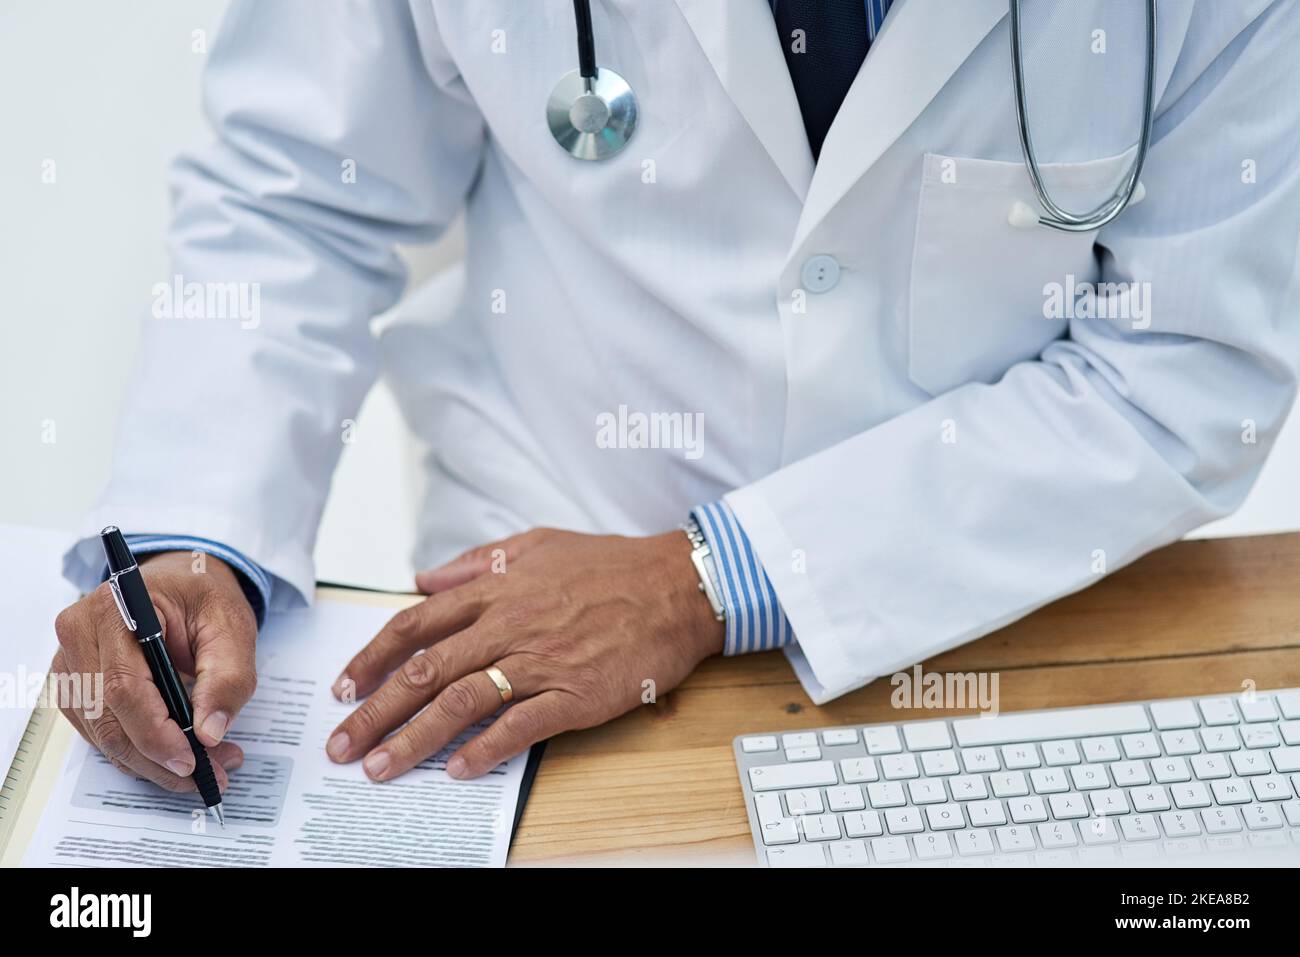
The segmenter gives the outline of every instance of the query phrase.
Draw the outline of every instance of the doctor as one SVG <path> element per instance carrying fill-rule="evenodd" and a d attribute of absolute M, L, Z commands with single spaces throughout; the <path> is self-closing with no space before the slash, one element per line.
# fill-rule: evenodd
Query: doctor
<path fill-rule="evenodd" d="M 575 6 L 566 0 L 338 2 L 234 3 L 206 74 L 205 101 L 218 141 L 174 165 L 173 273 L 199 288 L 256 289 L 256 322 L 212 314 L 148 320 L 111 480 L 66 570 L 88 588 L 104 573 L 93 532 L 112 522 L 132 530 L 178 666 L 194 673 L 198 733 L 226 769 L 242 759 L 223 734 L 253 690 L 255 624 L 266 611 L 310 600 L 313 544 L 342 432 L 376 377 L 382 351 L 367 322 L 402 296 L 405 275 L 395 245 L 431 242 L 463 211 L 469 240 L 463 289 L 446 321 L 407 331 L 392 363 L 411 428 L 428 444 L 429 497 L 419 520 L 418 585 L 428 599 L 397 616 L 342 666 L 337 693 L 366 699 L 330 738 L 328 754 L 388 781 L 512 699 L 504 718 L 455 753 L 449 771 L 474 777 L 543 737 L 605 721 L 639 705 L 648 680 L 662 695 L 706 656 L 784 647 L 818 702 L 988 632 L 1235 508 L 1248 491 L 1295 397 L 1300 315 L 1295 271 L 1300 210 L 1300 6 L 1290 0 L 1160 0 L 1155 35 L 1150 148 L 1131 202 L 1101 229 L 1049 230 L 1021 156 L 1006 0 L 778 0 L 595 0 L 591 22 L 598 64 L 627 82 L 637 109 L 611 92 L 612 144 L 553 130 L 546 104 L 558 78 L 575 69 Z M 1140 3 L 1027 3 L 1022 24 L 1027 114 L 1045 185 L 1060 205 L 1080 211 L 1102 203 L 1132 166 L 1143 117 L 1146 32 Z M 101 589 L 60 616 L 58 670 L 106 671 L 106 715 L 68 717 L 121 767 L 181 790 L 192 761 Z M 210 554 L 205 575 L 192 573 L 192 550 Z"/>

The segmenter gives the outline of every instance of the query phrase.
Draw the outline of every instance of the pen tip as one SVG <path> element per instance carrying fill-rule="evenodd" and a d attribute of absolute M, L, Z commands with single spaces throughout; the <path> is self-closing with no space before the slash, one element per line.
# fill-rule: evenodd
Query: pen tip
<path fill-rule="evenodd" d="M 224 829 L 224 817 L 222 805 L 220 802 L 212 806 L 211 810 L 213 811 L 222 829 Z"/>

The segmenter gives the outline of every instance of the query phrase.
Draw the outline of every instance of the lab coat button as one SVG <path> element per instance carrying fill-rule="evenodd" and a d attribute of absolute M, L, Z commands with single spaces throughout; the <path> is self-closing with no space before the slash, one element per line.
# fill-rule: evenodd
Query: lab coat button
<path fill-rule="evenodd" d="M 837 285 L 840 275 L 840 266 L 833 256 L 822 254 L 811 256 L 805 263 L 802 269 L 802 281 L 805 289 L 813 293 L 822 293 L 830 291 Z"/>

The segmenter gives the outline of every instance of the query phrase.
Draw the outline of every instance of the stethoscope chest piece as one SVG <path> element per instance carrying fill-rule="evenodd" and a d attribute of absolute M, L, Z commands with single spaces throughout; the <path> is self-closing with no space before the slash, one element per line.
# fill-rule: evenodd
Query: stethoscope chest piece
<path fill-rule="evenodd" d="M 629 141 L 635 130 L 638 117 L 637 101 L 632 89 L 622 76 L 606 68 L 598 68 L 592 77 L 584 76 L 581 70 L 573 70 L 560 78 L 547 103 L 547 123 L 557 143 L 573 157 L 585 160 L 601 160 L 618 153 Z"/>

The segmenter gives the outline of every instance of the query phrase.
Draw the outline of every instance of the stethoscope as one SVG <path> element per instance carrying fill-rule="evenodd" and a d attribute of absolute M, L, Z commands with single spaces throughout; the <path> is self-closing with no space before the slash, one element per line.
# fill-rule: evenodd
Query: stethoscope
<path fill-rule="evenodd" d="M 576 159 L 599 160 L 615 155 L 628 143 L 636 128 L 638 112 L 637 98 L 626 80 L 614 71 L 597 66 L 589 0 L 574 0 L 579 67 L 560 78 L 547 102 L 547 123 L 557 143 Z M 1139 177 L 1149 149 L 1154 103 L 1154 72 L 1156 37 L 1156 0 L 1146 0 L 1146 36 L 1144 94 L 1142 126 L 1134 160 L 1111 197 L 1090 211 L 1075 214 L 1054 203 L 1044 184 L 1029 131 L 1021 45 L 1020 0 L 1009 0 L 1012 71 L 1019 133 L 1025 166 L 1038 201 L 1047 215 L 1039 215 L 1021 203 L 1012 210 L 1010 221 L 1016 226 L 1039 225 L 1066 232 L 1096 231 L 1114 220 L 1132 202 L 1142 197 Z"/>

